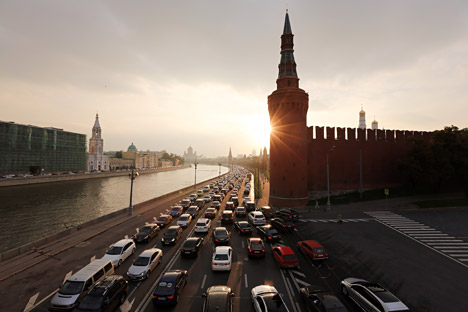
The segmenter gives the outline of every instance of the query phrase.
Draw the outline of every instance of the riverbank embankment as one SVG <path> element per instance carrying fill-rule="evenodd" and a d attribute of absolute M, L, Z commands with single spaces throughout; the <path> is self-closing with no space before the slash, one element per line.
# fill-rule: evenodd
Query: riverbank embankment
<path fill-rule="evenodd" d="M 14 177 L 0 180 L 0 187 L 4 187 L 35 184 L 48 183 L 89 179 L 104 178 L 116 177 L 121 176 L 125 176 L 129 174 L 132 170 L 118 170 L 120 171 L 97 172 L 89 172 L 72 174 L 46 175 L 33 176 L 19 177 Z M 145 174 L 169 171 L 187 168 L 192 167 L 189 165 L 179 165 L 181 166 L 164 167 L 151 169 L 137 170 L 139 174 Z"/>

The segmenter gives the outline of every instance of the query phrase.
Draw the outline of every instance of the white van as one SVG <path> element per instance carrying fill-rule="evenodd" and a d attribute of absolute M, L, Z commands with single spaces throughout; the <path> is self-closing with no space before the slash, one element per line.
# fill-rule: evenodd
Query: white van
<path fill-rule="evenodd" d="M 92 262 L 68 278 L 53 297 L 51 301 L 52 306 L 49 309 L 49 311 L 68 311 L 73 310 L 88 291 L 92 285 L 102 278 L 108 275 L 112 275 L 114 272 L 114 268 L 112 261 L 104 259 L 97 259 Z"/>

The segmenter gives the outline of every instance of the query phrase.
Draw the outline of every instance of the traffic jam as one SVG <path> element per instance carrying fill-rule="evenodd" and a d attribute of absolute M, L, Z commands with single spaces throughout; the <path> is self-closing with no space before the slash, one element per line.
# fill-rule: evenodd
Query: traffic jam
<path fill-rule="evenodd" d="M 302 237 L 296 227 L 301 218 L 294 209 L 274 209 L 268 206 L 257 207 L 254 198 L 253 175 L 242 167 L 234 167 L 233 171 L 184 198 L 136 229 L 136 233 L 129 234 L 109 246 L 100 259 L 96 259 L 67 278 L 50 300 L 49 311 L 149 311 L 160 310 L 181 311 L 232 311 L 251 310 L 260 312 L 279 311 L 410 311 L 404 304 L 388 290 L 376 283 L 352 277 L 341 280 L 338 293 L 333 291 L 322 282 L 324 269 L 330 268 L 327 264 L 328 255 L 325 247 L 314 237 Z"/>

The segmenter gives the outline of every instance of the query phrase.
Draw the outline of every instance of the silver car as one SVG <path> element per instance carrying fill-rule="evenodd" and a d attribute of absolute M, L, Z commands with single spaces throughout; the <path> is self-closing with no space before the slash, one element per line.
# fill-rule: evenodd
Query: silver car
<path fill-rule="evenodd" d="M 343 295 L 347 296 L 350 298 L 365 311 L 374 311 L 378 312 L 383 311 L 387 312 L 394 311 L 392 312 L 403 311 L 409 311 L 409 308 L 405 305 L 394 295 L 383 287 L 378 284 L 369 282 L 365 280 L 356 278 L 346 278 L 341 283 L 341 288 Z"/>
<path fill-rule="evenodd" d="M 142 252 L 134 261 L 128 270 L 127 275 L 130 280 L 140 280 L 147 279 L 150 273 L 155 269 L 157 265 L 161 263 L 163 253 L 161 249 L 156 248 L 152 248 Z"/>

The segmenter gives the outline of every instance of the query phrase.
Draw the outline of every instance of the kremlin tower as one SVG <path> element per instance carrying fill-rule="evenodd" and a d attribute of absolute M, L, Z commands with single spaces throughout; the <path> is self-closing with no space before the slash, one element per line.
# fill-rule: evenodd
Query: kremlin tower
<path fill-rule="evenodd" d="M 296 70 L 296 65 L 293 52 L 293 36 L 289 19 L 288 11 L 286 11 L 284 29 L 281 38 L 281 57 L 277 82 L 277 88 L 268 98 L 268 106 L 271 126 L 270 143 L 270 205 L 274 207 L 291 207 L 304 206 L 308 201 L 308 184 L 307 180 L 308 172 L 308 152 L 306 116 L 308 109 L 308 94 L 303 90 L 299 88 L 299 80 Z"/>

